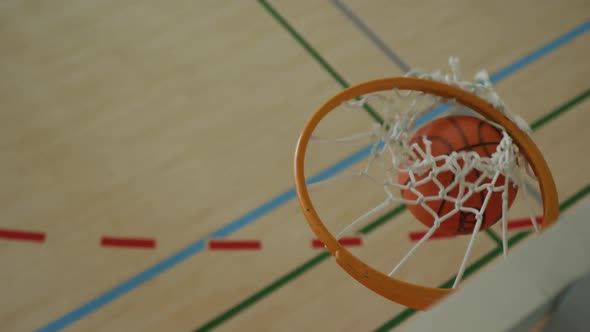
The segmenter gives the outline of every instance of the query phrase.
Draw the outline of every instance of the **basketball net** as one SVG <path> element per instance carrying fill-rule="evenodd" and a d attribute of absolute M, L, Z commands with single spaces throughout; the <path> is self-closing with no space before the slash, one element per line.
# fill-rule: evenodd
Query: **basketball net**
<path fill-rule="evenodd" d="M 503 251 L 507 255 L 508 193 L 509 186 L 518 186 L 526 201 L 538 194 L 531 190 L 529 183 L 536 182 L 536 178 L 515 142 L 502 126 L 483 117 L 451 99 L 420 91 L 393 89 L 386 91 L 374 92 L 347 100 L 340 106 L 362 112 L 368 107 L 380 106 L 378 112 L 382 117 L 382 121 L 376 123 L 366 132 L 339 138 L 328 138 L 312 136 L 310 142 L 327 142 L 344 143 L 369 139 L 371 144 L 370 154 L 360 172 L 333 177 L 308 186 L 313 189 L 349 177 L 358 177 L 368 180 L 383 191 L 384 199 L 381 203 L 355 219 L 336 235 L 337 240 L 374 215 L 395 204 L 418 205 L 430 214 L 435 221 L 426 233 L 388 273 L 392 277 L 416 251 L 427 241 L 446 220 L 459 213 L 470 213 L 475 215 L 475 224 L 453 286 L 454 288 L 461 280 L 477 234 L 480 230 L 484 214 L 493 193 L 502 193 L 502 211 L 501 216 Z M 418 128 L 437 117 L 452 114 L 462 114 L 466 112 L 479 117 L 501 131 L 502 137 L 495 150 L 490 156 L 483 156 L 473 151 L 455 151 L 447 155 L 433 155 L 431 149 L 432 142 L 426 137 L 422 137 L 422 145 L 411 141 L 412 135 Z M 512 113 L 495 91 L 486 71 L 479 71 L 472 81 L 461 80 L 459 73 L 459 60 L 452 56 L 449 61 L 450 72 L 446 73 L 439 71 L 429 72 L 419 69 L 412 70 L 404 76 L 440 82 L 464 90 L 485 100 L 528 135 L 532 130 L 522 118 Z M 444 200 L 454 208 L 441 216 L 427 204 L 427 202 Z M 433 182 L 439 189 L 435 195 L 425 195 L 415 188 Z M 484 198 L 481 207 L 476 208 L 463 205 L 473 194 Z M 436 177 L 443 172 L 452 172 L 453 182 L 445 186 Z M 533 210 L 529 208 L 529 215 L 534 231 L 539 232 Z M 400 193 L 407 190 L 412 191 L 417 199 L 412 200 L 404 199 Z M 406 173 L 410 181 L 404 184 L 397 183 L 399 173 Z M 466 177 L 475 170 L 479 175 L 476 180 Z M 497 181 L 501 175 L 505 181 Z"/>

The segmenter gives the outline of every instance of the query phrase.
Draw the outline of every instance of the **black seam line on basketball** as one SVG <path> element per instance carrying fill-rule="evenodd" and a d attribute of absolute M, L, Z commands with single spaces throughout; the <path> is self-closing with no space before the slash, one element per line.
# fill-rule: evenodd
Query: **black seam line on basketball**
<path fill-rule="evenodd" d="M 447 147 L 449 152 L 449 153 L 454 150 L 452 146 L 444 137 L 436 136 L 431 136 L 427 135 L 426 138 L 431 141 L 439 141 Z M 404 184 L 405 185 L 412 179 L 408 178 Z M 411 143 L 417 143 L 417 139 L 413 140 L 412 139 Z M 402 188 L 401 193 L 403 196 L 404 191 Z"/>
<path fill-rule="evenodd" d="M 443 144 L 446 145 L 447 149 L 448 149 L 447 154 L 449 154 L 454 150 L 452 144 L 449 143 L 446 138 L 439 136 L 430 135 L 426 135 L 426 138 L 431 141 L 439 141 Z M 440 215 L 446 204 L 447 200 L 443 199 L 437 210 L 437 215 Z M 455 178 L 455 174 L 453 174 L 453 176 L 451 180 L 451 184 Z"/>
<path fill-rule="evenodd" d="M 483 191 L 480 191 L 479 194 L 482 207 L 485 200 L 485 196 Z M 486 215 L 487 209 L 484 209 L 482 219 L 482 226 L 485 226 L 486 219 Z M 474 170 L 478 179 L 481 176 L 481 172 L 477 171 L 479 170 Z M 486 233 L 488 233 L 487 231 Z"/>
<path fill-rule="evenodd" d="M 446 153 L 451 153 L 453 150 L 453 146 L 443 137 L 435 135 L 425 135 L 428 140 L 433 141 L 439 141 L 443 144 L 448 148 L 448 152 Z M 419 138 L 418 138 L 411 140 L 411 143 L 418 143 Z"/>
<path fill-rule="evenodd" d="M 500 237 L 493 232 L 490 228 L 485 229 L 485 231 L 488 235 L 498 246 L 502 245 L 502 241 Z M 409 178 L 405 181 L 404 186 L 408 184 L 407 183 L 411 181 L 411 179 Z M 402 196 L 403 196 L 404 190 L 403 188 L 401 191 Z M 495 223 L 497 220 L 492 223 L 495 224 Z M 438 213 L 440 214 L 440 210 Z"/>
<path fill-rule="evenodd" d="M 494 233 L 491 229 L 488 228 L 484 230 L 492 240 L 498 245 L 502 245 L 502 241 L 500 237 Z M 409 178 L 405 181 L 404 186 L 412 180 Z M 402 197 L 404 193 L 404 189 L 402 189 L 401 191 Z M 440 214 L 440 210 L 438 213 Z M 493 223 L 497 222 L 497 220 Z"/>
<path fill-rule="evenodd" d="M 325 260 L 331 255 L 327 252 L 322 252 L 306 262 L 262 289 L 237 305 L 229 309 L 216 317 L 204 325 L 194 331 L 209 331 L 225 322 L 291 281 Z M 590 88 L 563 104 L 553 111 L 532 123 L 531 128 L 537 130 L 565 113 L 590 96 Z M 401 213 L 407 209 L 404 205 L 399 205 L 366 226 L 360 229 L 358 233 L 366 235 Z M 590 185 L 584 189 L 568 199 L 562 205 L 563 210 L 567 210 L 572 205 L 590 193 Z M 387 323 L 393 322 L 391 328 L 398 325 L 413 314 L 415 310 L 407 308 Z M 480 259 L 466 268 L 466 272 L 472 273 L 486 264 Z M 479 267 L 474 267 L 477 262 L 481 262 Z M 518 236 L 518 234 L 510 239 L 512 240 Z M 512 241 L 515 243 L 519 241 Z"/>
<path fill-rule="evenodd" d="M 495 258 L 502 254 L 504 248 L 498 246 L 480 258 L 465 269 L 463 279 L 464 280 L 490 262 Z M 390 320 L 378 327 L 375 331 L 380 332 L 388 331 L 394 328 L 413 315 L 416 311 L 416 310 L 408 308 L 395 316 Z M 568 198 L 560 204 L 560 210 L 561 212 L 565 211 L 585 197 L 590 193 L 590 184 L 587 184 L 586 186 Z M 524 231 L 518 233 L 509 239 L 508 240 L 508 245 L 513 246 L 534 232 L 528 231 Z M 439 288 L 447 288 L 452 287 L 456 276 L 453 276 L 444 283 L 439 286 Z"/>
<path fill-rule="evenodd" d="M 488 157 L 490 157 L 489 153 L 487 150 L 487 146 L 490 145 L 497 145 L 501 142 L 481 142 L 481 137 L 480 139 L 480 143 L 475 144 L 466 146 L 458 150 L 458 151 L 471 150 L 478 147 L 486 147 L 486 152 L 488 155 Z M 502 245 L 502 241 L 500 237 L 493 231 L 489 228 L 485 229 L 485 231 L 492 240 L 498 245 Z M 479 124 L 483 123 L 485 122 L 479 122 L 481 123 Z"/>
<path fill-rule="evenodd" d="M 455 128 L 461 137 L 464 145 L 470 145 L 467 137 L 463 131 L 463 129 L 455 117 L 450 117 L 447 117 L 447 119 Z M 459 215 L 459 228 L 464 224 L 463 216 L 465 215 L 461 213 Z M 442 204 L 439 207 L 438 215 L 447 203 L 447 200 L 443 200 Z M 485 198 L 483 192 L 479 192 L 479 198 L 482 203 L 482 205 Z M 486 217 L 484 210 L 483 220 L 485 224 Z M 475 171 L 478 177 L 480 175 L 479 171 Z M 453 174 L 453 180 L 456 178 Z M 488 233 L 490 232 L 485 232 Z"/>
<path fill-rule="evenodd" d="M 404 188 L 411 180 L 411 179 L 409 176 L 408 178 L 404 183 Z M 401 191 L 401 195 L 403 196 L 405 189 L 402 189 Z"/>
<path fill-rule="evenodd" d="M 470 145 L 470 144 L 461 127 L 454 117 L 447 117 L 447 119 L 457 130 L 463 141 L 465 146 Z"/>
<path fill-rule="evenodd" d="M 437 211 L 437 215 L 440 216 L 445 205 L 446 205 L 447 201 L 446 199 L 443 199 Z M 453 183 L 455 179 L 455 174 L 452 175 L 451 183 Z"/>
<path fill-rule="evenodd" d="M 479 147 L 486 145 L 497 145 L 500 143 L 498 142 L 482 142 L 484 143 L 480 143 L 466 146 L 456 151 L 458 152 Z M 452 146 L 447 142 L 445 138 L 437 136 L 427 136 L 428 139 L 432 141 L 433 140 L 438 140 L 442 142 L 440 143 L 446 144 L 449 149 L 449 151 L 452 151 Z M 408 178 L 404 184 L 404 185 L 408 185 L 407 184 L 411 179 Z M 401 190 L 402 196 L 404 192 L 404 189 Z"/>
<path fill-rule="evenodd" d="M 431 141 L 438 141 L 447 146 L 449 154 L 453 149 L 452 145 L 443 137 L 431 135 L 428 135 L 425 137 Z M 478 147 L 490 145 L 498 145 L 500 142 L 481 142 L 481 139 L 480 142 L 476 144 L 466 145 L 462 148 L 456 151 L 460 152 Z M 501 244 L 499 237 L 492 231 L 486 228 L 486 232 L 496 243 Z M 446 204 L 448 201 L 443 199 L 443 201 L 439 206 L 436 214 L 440 215 Z M 483 194 L 484 193 L 480 192 L 480 199 L 483 203 L 484 198 Z M 478 178 L 480 173 L 476 170 Z M 454 181 L 455 175 L 453 175 L 452 181 Z M 463 137 L 464 142 L 467 140 Z M 401 191 L 403 196 L 404 190 Z M 484 213 L 484 221 L 485 219 L 485 211 Z M 405 184 L 407 184 L 408 180 Z"/>
<path fill-rule="evenodd" d="M 265 0 L 259 0 L 259 2 L 279 23 L 323 68 L 343 87 L 345 88 L 349 87 L 348 82 L 339 74 L 335 70 L 311 45 L 307 40 L 303 38 L 283 16 L 278 13 L 278 11 Z M 380 115 L 369 106 L 366 104 L 362 106 L 368 114 L 377 122 L 382 125 L 384 122 Z"/>
<path fill-rule="evenodd" d="M 482 132 L 482 128 L 487 122 L 480 120 L 477 128 L 478 144 L 468 144 L 468 147 L 458 150 L 474 149 L 472 148 L 479 146 L 483 147 L 485 153 L 488 158 L 490 157 L 490 152 L 487 146 L 493 144 L 499 145 L 499 142 L 488 144 L 483 141 Z M 452 118 L 451 121 L 455 126 L 461 135 L 463 141 L 469 143 L 465 134 L 455 119 L 456 118 Z M 502 244 L 501 240 L 492 230 L 488 228 L 486 232 L 492 239 L 498 245 Z M 485 197 L 482 190 L 479 193 L 479 198 L 482 204 L 484 203 Z M 484 210 L 483 217 L 483 224 L 486 220 L 486 213 Z M 479 179 L 481 173 L 476 170 L 475 173 Z"/>
<path fill-rule="evenodd" d="M 479 147 L 485 147 L 491 145 L 497 145 L 501 142 L 483 142 L 479 143 L 466 146 L 458 150 L 457 151 L 457 152 L 461 152 L 469 149 L 473 149 Z M 489 154 L 488 157 L 490 157 Z"/>
<path fill-rule="evenodd" d="M 478 137 L 479 143 L 482 143 L 483 141 L 482 132 L 483 134 L 482 127 L 487 123 L 481 120 L 480 121 L 478 125 Z M 491 155 L 487 147 L 488 146 L 483 145 L 483 148 L 485 152 L 487 157 L 490 157 Z"/>
<path fill-rule="evenodd" d="M 463 147 L 457 151 L 472 150 L 473 148 L 480 147 L 484 147 L 485 150 L 488 157 L 490 157 L 489 151 L 487 150 L 487 146 L 490 145 L 497 145 L 501 142 L 481 142 L 482 140 L 480 135 L 480 143 L 474 144 L 467 146 Z M 492 231 L 491 229 L 487 228 L 485 231 L 491 239 L 499 245 L 502 245 L 502 242 L 499 236 Z M 480 193 L 480 199 L 481 199 L 483 203 L 484 198 L 481 195 L 483 193 Z M 481 174 L 477 171 L 476 170 L 478 178 Z M 481 121 L 480 125 L 486 122 Z M 484 221 L 485 219 L 485 211 L 484 213 Z"/>

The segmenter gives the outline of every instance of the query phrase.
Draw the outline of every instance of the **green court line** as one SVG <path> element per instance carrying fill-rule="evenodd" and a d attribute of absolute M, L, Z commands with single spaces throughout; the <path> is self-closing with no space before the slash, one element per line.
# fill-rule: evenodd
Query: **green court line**
<path fill-rule="evenodd" d="M 464 273 L 464 280 L 468 278 L 472 274 L 490 262 L 500 254 L 504 250 L 500 247 L 495 247 L 493 250 L 480 258 L 471 265 L 467 267 Z M 390 320 L 376 329 L 375 331 L 380 332 L 388 331 L 394 328 L 415 314 L 418 310 L 410 308 L 407 308 Z M 513 245 L 528 235 L 528 232 L 522 232 L 509 239 L 508 244 Z M 454 276 L 438 287 L 445 288 L 451 288 L 455 277 Z"/>
<path fill-rule="evenodd" d="M 497 247 L 476 261 L 465 270 L 464 279 L 468 278 L 468 277 L 500 255 L 503 251 L 501 247 Z M 379 327 L 375 331 L 380 332 L 389 331 L 396 327 L 414 314 L 416 310 L 407 308 L 403 311 Z M 560 211 L 565 211 L 585 197 L 590 193 L 590 183 L 567 199 L 560 204 Z M 509 247 L 519 242 L 532 233 L 529 231 L 525 231 L 516 234 L 508 240 Z M 445 288 L 453 287 L 452 286 L 455 276 L 454 276 L 438 287 Z"/>
<path fill-rule="evenodd" d="M 198 328 L 194 331 L 209 331 L 218 326 L 280 288 L 317 265 L 331 256 L 329 252 L 324 251 L 285 275 L 281 277 L 236 305 L 216 317 Z M 344 89 L 350 85 L 341 77 L 298 32 L 265 0 L 259 0 L 259 2 L 310 54 Z M 574 98 L 540 119 L 531 124 L 531 128 L 535 130 L 548 123 L 575 105 L 579 103 L 590 95 L 590 89 Z M 407 208 L 403 205 L 395 208 L 359 230 L 358 233 L 362 235 L 366 235 L 370 233 L 405 210 Z M 465 278 L 492 259 L 485 260 L 489 253 L 465 269 Z M 387 323 L 396 325 L 409 317 L 414 313 L 413 309 L 407 309 Z M 374 120 L 380 123 L 384 120 L 368 106 L 364 108 L 368 114 L 372 116 Z M 490 231 L 488 234 L 496 243 L 500 244 L 501 240 L 496 234 Z M 499 244 L 492 252 L 501 251 Z M 586 188 L 590 192 L 590 187 Z M 528 234 L 525 232 L 519 234 Z"/>
<path fill-rule="evenodd" d="M 588 97 L 590 96 L 590 88 L 589 88 L 564 104 L 550 113 L 537 120 L 531 124 L 531 129 L 535 130 L 541 127 L 559 116 L 566 111 L 570 109 L 574 106 L 580 103 Z"/>
<path fill-rule="evenodd" d="M 258 0 L 261 4 L 288 32 L 324 69 L 344 88 L 348 87 L 349 83 L 316 51 L 294 28 L 278 11 L 265 0 Z M 381 124 L 384 122 L 377 112 L 374 111 L 370 106 L 365 104 L 363 107 L 368 114 L 377 122 Z M 501 239 L 496 235 L 494 231 L 490 229 L 485 229 L 488 236 L 499 245 L 502 244 Z"/>
<path fill-rule="evenodd" d="M 534 130 L 537 130 L 583 101 L 590 96 L 590 88 L 573 98 L 556 109 L 537 120 L 532 123 L 530 127 Z M 396 316 L 375 330 L 378 331 L 387 331 L 392 329 L 413 315 L 417 311 L 413 309 L 406 309 Z M 499 248 L 496 248 L 488 254 L 479 259 L 466 269 L 465 273 L 465 277 L 467 277 L 474 272 L 501 253 L 501 251 L 495 254 Z M 561 204 L 561 210 L 566 210 L 572 205 L 590 193 L 590 186 L 587 186 Z M 519 241 L 524 238 L 523 234 L 528 236 L 528 232 L 521 232 L 514 236 L 515 237 L 509 240 L 509 244 L 515 239 Z M 443 287 L 451 287 L 454 276 L 441 286 Z"/>
<path fill-rule="evenodd" d="M 365 235 L 369 234 L 380 226 L 382 225 L 390 219 L 394 217 L 407 209 L 405 205 L 401 205 L 391 210 L 377 219 L 358 230 L 358 234 Z"/>
<path fill-rule="evenodd" d="M 280 288 L 314 267 L 331 256 L 327 250 L 317 255 L 298 267 L 247 298 L 233 307 L 224 312 L 195 330 L 196 331 L 208 331 L 218 326 Z M 590 96 L 590 89 L 587 90 L 568 101 L 546 115 L 535 121 L 531 125 L 532 130 L 537 130 L 583 101 Z M 358 230 L 358 234 L 367 235 L 407 209 L 402 205 L 395 208 Z M 561 205 L 561 210 L 566 210 L 572 205 L 590 193 L 590 184 L 571 197 L 564 201 Z M 399 324 L 414 313 L 414 309 L 406 309 L 381 327 L 390 328 Z M 491 253 L 479 259 L 470 266 L 466 268 L 465 275 L 467 277 L 489 261 Z M 492 252 L 501 251 L 501 247 L 497 246 Z M 510 239 L 509 243 L 516 240 Z M 443 286 L 447 285 L 450 282 L 446 282 Z M 525 232 L 518 234 L 527 234 Z"/>
<path fill-rule="evenodd" d="M 348 83 L 313 47 L 290 25 L 285 18 L 280 15 L 266 0 L 259 0 L 259 3 L 280 23 L 299 44 L 305 48 L 308 52 L 343 88 L 350 87 Z M 371 117 L 377 122 L 381 124 L 383 121 L 379 115 L 367 105 L 364 105 L 364 108 Z"/>
<path fill-rule="evenodd" d="M 259 2 L 279 23 L 329 74 L 344 88 L 348 87 L 349 83 L 327 62 L 311 44 L 307 42 L 283 16 L 272 6 L 265 0 L 259 0 Z M 557 117 L 565 110 L 571 107 L 571 105 L 563 105 L 561 109 L 556 110 L 531 125 L 533 129 L 539 127 Z M 380 115 L 367 105 L 362 106 L 372 118 L 379 123 L 384 123 Z M 486 234 L 499 246 L 503 243 L 499 237 L 492 229 L 486 229 Z M 589 91 L 585 92 L 586 96 L 582 95 L 569 102 L 575 104 L 586 98 Z"/>
<path fill-rule="evenodd" d="M 358 233 L 362 235 L 367 235 L 380 226 L 396 215 L 402 212 L 406 209 L 406 205 L 400 205 L 367 225 L 359 230 L 358 229 Z M 498 246 L 502 246 L 502 241 L 500 237 L 499 237 L 492 231 L 488 228 L 486 231 L 490 237 Z"/>
<path fill-rule="evenodd" d="M 485 231 L 490 238 L 495 242 L 497 246 L 502 246 L 502 241 L 500 237 L 490 228 L 485 229 Z"/>
<path fill-rule="evenodd" d="M 246 299 L 230 309 L 195 330 L 195 332 L 209 331 L 220 325 L 227 320 L 240 312 L 268 295 L 310 269 L 317 265 L 331 256 L 330 252 L 324 251 L 309 260 L 294 270 L 283 276 Z"/>
<path fill-rule="evenodd" d="M 564 211 L 570 208 L 571 206 L 579 201 L 589 194 L 590 194 L 590 185 L 588 185 L 582 189 L 572 196 L 570 197 L 560 205 L 560 211 Z"/>
<path fill-rule="evenodd" d="M 195 330 L 197 332 L 209 331 L 223 323 L 247 308 L 278 289 L 284 285 L 292 281 L 296 278 L 330 257 L 332 255 L 327 251 L 323 251 L 298 267 L 247 298 L 235 306 L 224 312 Z M 371 223 L 374 225 L 382 225 L 384 222 L 393 218 L 397 215 L 405 210 L 405 206 L 399 206 L 380 217 Z M 364 233 L 360 231 L 358 232 L 362 234 L 369 234 L 365 229 Z M 376 227 L 370 228 L 375 229 Z"/>

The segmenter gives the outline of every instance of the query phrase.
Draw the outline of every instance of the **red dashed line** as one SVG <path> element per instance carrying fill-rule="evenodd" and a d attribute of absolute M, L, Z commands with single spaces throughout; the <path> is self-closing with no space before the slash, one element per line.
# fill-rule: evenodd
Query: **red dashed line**
<path fill-rule="evenodd" d="M 156 240 L 149 238 L 139 238 L 123 237 L 103 236 L 101 239 L 101 247 L 135 248 L 152 249 L 156 247 Z M 260 250 L 262 247 L 261 241 L 253 240 L 210 240 L 208 243 L 209 250 Z M 45 242 L 46 236 L 45 232 L 39 232 L 5 229 L 0 228 L 0 239 L 19 241 L 37 242 L 40 243 Z M 507 228 L 509 230 L 513 230 L 525 228 L 532 228 L 532 224 L 530 218 L 522 218 L 509 221 Z M 362 246 L 362 239 L 358 236 L 353 237 L 345 237 L 340 239 L 339 242 L 343 247 Z M 426 231 L 409 232 L 409 239 L 414 242 L 419 241 L 426 233 Z M 452 238 L 457 235 L 440 234 L 435 232 L 428 240 Z M 312 239 L 312 248 L 324 248 L 325 246 L 319 239 Z M 536 221 L 538 225 L 542 223 L 542 217 L 537 217 Z"/>
<path fill-rule="evenodd" d="M 531 222 L 531 219 L 527 217 L 527 218 L 516 219 L 508 222 L 507 230 L 513 230 L 525 228 L 532 228 L 533 226 Z M 411 241 L 415 242 L 420 240 L 427 232 L 425 231 L 415 231 L 409 233 L 409 237 Z M 441 234 L 435 232 L 428 240 L 439 239 L 446 239 L 455 237 L 456 235 Z M 542 217 L 538 216 L 540 217 L 536 217 L 536 221 L 537 225 L 541 225 Z"/>
<path fill-rule="evenodd" d="M 507 226 L 507 230 L 512 230 L 524 228 L 532 228 L 533 226 L 530 218 L 521 218 L 523 219 L 518 219 L 510 221 Z M 542 216 L 537 216 L 535 222 L 536 220 L 537 225 L 540 225 L 542 222 Z"/>
<path fill-rule="evenodd" d="M 103 236 L 101 239 L 101 246 L 106 247 L 114 247 L 135 248 L 152 249 L 156 247 L 156 242 L 154 239 L 142 238 L 117 237 L 108 236 Z"/>
<path fill-rule="evenodd" d="M 40 243 L 45 241 L 46 235 L 44 232 L 20 231 L 20 230 L 0 229 L 0 238 L 5 239 L 19 241 L 39 242 Z"/>
<path fill-rule="evenodd" d="M 208 244 L 209 250 L 260 250 L 262 246 L 260 241 L 254 240 L 210 240 Z"/>
<path fill-rule="evenodd" d="M 103 247 L 118 248 L 129 248 L 152 249 L 156 248 L 156 240 L 152 238 L 103 236 L 100 240 L 100 245 Z M 210 240 L 208 243 L 209 250 L 260 250 L 262 247 L 261 241 L 255 240 L 223 240 Z M 24 231 L 20 230 L 4 229 L 0 228 L 0 239 L 35 242 L 45 242 L 46 234 L 41 232 Z"/>
<path fill-rule="evenodd" d="M 361 237 L 356 236 L 358 237 L 344 237 L 339 240 L 340 244 L 345 247 L 358 246 L 362 245 L 362 241 Z M 323 242 L 322 242 L 318 239 L 313 239 L 312 242 L 312 247 L 315 248 L 325 248 L 325 246 Z"/>

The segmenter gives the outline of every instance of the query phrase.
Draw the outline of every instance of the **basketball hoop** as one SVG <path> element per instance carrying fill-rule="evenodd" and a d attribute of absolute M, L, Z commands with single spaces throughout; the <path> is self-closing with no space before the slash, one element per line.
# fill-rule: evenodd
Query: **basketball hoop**
<path fill-rule="evenodd" d="M 387 164 L 384 169 L 388 179 L 376 182 L 383 185 L 387 197 L 384 203 L 366 214 L 370 214 L 394 202 L 406 204 L 426 204 L 425 200 L 448 199 L 448 190 L 440 190 L 440 197 L 423 197 L 412 202 L 396 194 L 397 190 L 419 185 L 424 178 L 419 179 L 414 175 L 419 173 L 428 177 L 428 181 L 435 181 L 438 172 L 452 172 L 459 178 L 457 186 L 462 186 L 462 196 L 453 198 L 455 214 L 465 208 L 461 204 L 464 200 L 464 195 L 482 192 L 489 196 L 494 192 L 503 193 L 502 198 L 507 201 L 509 182 L 522 187 L 524 177 L 529 176 L 538 182 L 543 206 L 543 221 L 539 228 L 544 229 L 557 221 L 559 213 L 558 195 L 552 175 L 541 153 L 527 132 L 528 127 L 523 120 L 512 114 L 493 90 L 486 74 L 479 73 L 474 83 L 460 81 L 456 74 L 456 60 L 451 58 L 453 73 L 445 76 L 439 72 L 425 74 L 414 71 L 403 77 L 388 78 L 369 81 L 343 90 L 328 100 L 309 118 L 302 131 L 295 151 L 294 170 L 296 190 L 301 209 L 310 227 L 331 253 L 342 268 L 363 285 L 390 300 L 415 309 L 425 309 L 450 293 L 452 289 L 427 287 L 403 281 L 391 276 L 436 230 L 447 217 L 434 215 L 435 223 L 425 235 L 388 275 L 368 265 L 340 245 L 337 239 L 344 231 L 334 237 L 314 207 L 310 197 L 304 168 L 307 148 L 318 125 L 329 113 L 344 105 L 367 107 L 375 98 L 388 101 L 388 107 L 383 112 L 383 119 L 370 134 L 376 138 L 369 158 L 385 157 Z M 500 130 L 504 137 L 491 158 L 473 153 L 452 153 L 446 156 L 432 156 L 425 148 L 429 143 L 426 138 L 423 145 L 412 143 L 410 134 L 420 126 L 420 118 L 427 113 L 436 112 L 445 107 L 466 108 Z M 484 206 L 473 214 L 479 218 L 475 225 L 466 254 L 456 279 L 455 286 L 461 279 L 473 241 L 482 224 L 481 215 L 487 207 Z M 487 182 L 480 180 L 469 182 L 460 177 L 468 160 L 472 160 L 470 167 L 477 170 Z M 407 185 L 396 183 L 393 177 L 394 173 L 407 172 L 413 180 Z M 507 204 L 501 204 L 505 255 L 507 250 L 506 238 Z M 427 97 L 430 101 L 418 108 L 416 101 Z M 498 173 L 508 179 L 501 185 L 497 184 Z M 395 107 L 396 100 L 406 100 L 402 107 Z M 462 166 L 457 169 L 457 160 Z M 349 227 L 355 224 L 357 219 Z"/>

